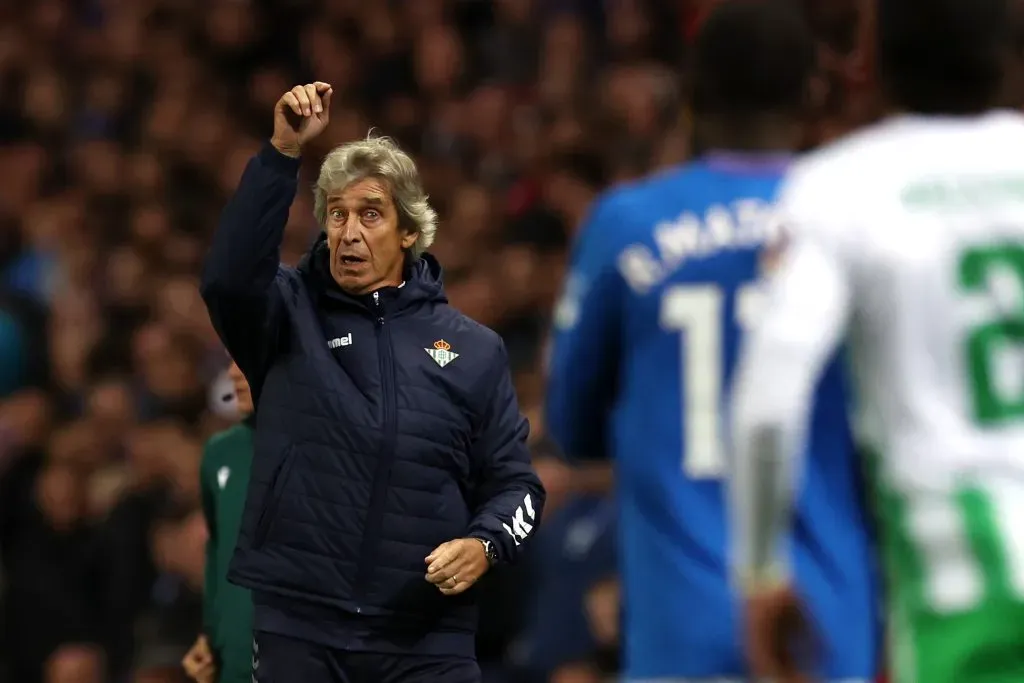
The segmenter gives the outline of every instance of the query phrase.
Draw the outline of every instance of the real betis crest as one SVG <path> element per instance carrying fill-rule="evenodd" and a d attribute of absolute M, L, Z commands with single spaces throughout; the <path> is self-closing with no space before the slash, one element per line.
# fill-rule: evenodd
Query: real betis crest
<path fill-rule="evenodd" d="M 424 349 L 440 367 L 444 367 L 459 357 L 459 355 L 451 350 L 451 345 L 443 339 L 433 342 L 433 348 L 426 348 Z"/>

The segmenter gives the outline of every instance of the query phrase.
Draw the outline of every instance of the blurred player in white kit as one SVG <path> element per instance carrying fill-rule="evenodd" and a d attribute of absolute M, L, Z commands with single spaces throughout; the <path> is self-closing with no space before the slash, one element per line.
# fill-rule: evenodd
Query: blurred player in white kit
<path fill-rule="evenodd" d="M 877 0 L 878 73 L 892 116 L 808 157 L 794 168 L 781 194 L 781 222 L 790 237 L 773 276 L 764 318 L 747 340 L 733 406 L 736 572 L 747 594 L 749 656 L 756 671 L 781 683 L 806 680 L 797 663 L 802 613 L 779 548 L 799 485 L 800 453 L 809 400 L 819 372 L 838 347 L 846 343 L 858 401 L 852 407 L 857 438 L 865 454 L 881 538 L 880 548 L 886 576 L 893 679 L 898 683 L 1024 682 L 1024 118 L 1017 111 L 997 109 L 1010 74 L 1020 74 L 1020 45 L 1007 0 Z"/>

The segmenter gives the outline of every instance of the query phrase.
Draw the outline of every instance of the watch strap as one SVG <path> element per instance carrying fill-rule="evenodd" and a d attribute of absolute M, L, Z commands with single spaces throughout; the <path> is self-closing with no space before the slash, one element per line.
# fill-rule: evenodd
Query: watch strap
<path fill-rule="evenodd" d="M 493 543 L 489 540 L 477 537 L 472 537 L 483 545 L 485 556 L 490 564 L 493 565 L 497 562 L 497 553 Z"/>

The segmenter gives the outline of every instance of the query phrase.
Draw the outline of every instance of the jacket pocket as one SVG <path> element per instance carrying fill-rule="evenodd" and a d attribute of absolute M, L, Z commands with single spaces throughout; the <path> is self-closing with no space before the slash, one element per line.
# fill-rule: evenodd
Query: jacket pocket
<path fill-rule="evenodd" d="M 294 449 L 289 448 L 286 452 L 282 461 L 274 472 L 270 488 L 265 498 L 264 504 L 259 517 L 253 539 L 252 548 L 257 549 L 264 545 L 275 523 L 279 504 L 286 487 L 296 455 Z"/>

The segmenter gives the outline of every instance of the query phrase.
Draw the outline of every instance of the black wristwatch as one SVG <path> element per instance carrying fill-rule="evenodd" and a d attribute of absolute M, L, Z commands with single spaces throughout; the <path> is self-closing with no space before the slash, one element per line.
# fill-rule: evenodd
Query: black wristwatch
<path fill-rule="evenodd" d="M 492 542 L 488 540 L 477 537 L 473 537 L 482 544 L 486 557 L 490 565 L 493 566 L 498 560 L 497 552 Z"/>

